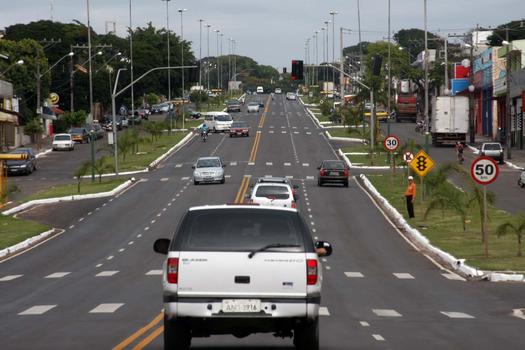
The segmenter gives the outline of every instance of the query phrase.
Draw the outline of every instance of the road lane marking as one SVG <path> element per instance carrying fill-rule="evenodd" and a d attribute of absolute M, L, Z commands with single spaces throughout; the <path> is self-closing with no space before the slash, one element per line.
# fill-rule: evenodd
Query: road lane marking
<path fill-rule="evenodd" d="M 364 278 L 364 275 L 360 272 L 344 272 L 345 275 L 349 278 Z"/>
<path fill-rule="evenodd" d="M 109 256 L 105 259 L 109 260 L 112 260 L 114 257 L 112 254 L 111 256 Z"/>
<path fill-rule="evenodd" d="M 88 216 L 92 215 L 92 212 L 88 212 L 87 216 L 88 214 Z"/>
<path fill-rule="evenodd" d="M 224 176 L 226 177 L 224 178 L 230 178 L 233 176 L 229 174 L 228 174 Z"/>
<path fill-rule="evenodd" d="M 55 279 L 62 278 L 71 273 L 69 272 L 55 272 L 57 273 L 53 273 L 43 278 L 50 279 Z"/>
<path fill-rule="evenodd" d="M 111 350 L 121 350 L 125 349 L 128 345 L 132 343 L 141 336 L 159 323 L 163 318 L 163 312 L 160 312 L 155 318 L 146 325 L 135 332 L 116 346 Z"/>
<path fill-rule="evenodd" d="M 149 222 L 152 224 L 153 224 L 157 221 L 154 219 Z"/>
<path fill-rule="evenodd" d="M 98 268 L 102 266 L 103 264 L 100 263 L 96 265 L 96 268 Z"/>
<path fill-rule="evenodd" d="M 141 350 L 148 345 L 156 338 L 163 333 L 164 329 L 164 325 L 161 325 L 134 347 L 133 346 L 132 350 Z"/>
<path fill-rule="evenodd" d="M 293 179 L 294 177 L 295 176 L 288 175 L 284 177 L 288 178 L 286 179 Z"/>
<path fill-rule="evenodd" d="M 319 315 L 322 316 L 330 316 L 330 313 L 327 307 L 320 307 L 319 310 Z"/>
<path fill-rule="evenodd" d="M 88 312 L 91 313 L 113 313 L 125 304 L 121 303 L 104 303 L 99 305 L 90 311 Z"/>
<path fill-rule="evenodd" d="M 378 316 L 383 317 L 402 317 L 402 315 L 398 312 L 396 310 L 390 309 L 372 309 L 373 313 L 374 313 Z"/>
<path fill-rule="evenodd" d="M 287 162 L 283 164 L 285 165 L 283 166 L 291 166 L 291 163 Z"/>
<path fill-rule="evenodd" d="M 244 193 L 245 193 L 249 183 L 249 177 L 245 176 L 244 176 L 234 201 L 235 204 L 241 204 L 244 199 Z"/>
<path fill-rule="evenodd" d="M 365 327 L 369 327 L 371 325 L 367 322 L 365 321 L 361 321 L 359 322 L 361 326 Z"/>
<path fill-rule="evenodd" d="M 411 274 L 407 273 L 393 273 L 393 275 L 399 279 L 415 279 Z"/>
<path fill-rule="evenodd" d="M 75 226 L 76 225 L 71 225 L 70 224 L 69 229 L 73 229 Z"/>
<path fill-rule="evenodd" d="M 21 312 L 17 314 L 19 315 L 41 315 L 56 307 L 58 305 L 36 305 L 34 306 L 29 308 Z"/>
<path fill-rule="evenodd" d="M 272 130 L 270 130 L 269 133 L 272 134 L 275 132 Z"/>
<path fill-rule="evenodd" d="M 21 277 L 24 275 L 8 275 L 6 276 L 5 276 L 1 278 L 0 277 L 0 282 L 12 281 L 13 280 Z"/>
<path fill-rule="evenodd" d="M 308 167 L 311 165 L 308 163 L 303 163 L 302 166 L 304 167 Z"/>
<path fill-rule="evenodd" d="M 273 166 L 273 162 L 266 162 L 266 166 Z"/>
<path fill-rule="evenodd" d="M 525 309 L 513 309 L 513 311 L 512 316 L 525 320 Z"/>
<path fill-rule="evenodd" d="M 186 181 L 190 179 L 190 177 L 182 177 L 181 179 L 182 181 Z"/>
<path fill-rule="evenodd" d="M 183 164 L 179 164 L 181 163 L 177 164 L 176 164 L 175 168 L 179 168 L 183 167 Z"/>
<path fill-rule="evenodd" d="M 385 340 L 381 335 L 377 334 L 372 334 L 373 338 L 377 341 L 385 341 Z"/>
<path fill-rule="evenodd" d="M 254 166 L 255 164 L 255 162 L 248 162 L 249 167 L 250 166 Z"/>
<path fill-rule="evenodd" d="M 288 132 L 284 130 L 280 132 L 283 134 L 286 134 Z"/>
<path fill-rule="evenodd" d="M 309 132 L 306 132 L 307 135 L 311 135 L 313 133 Z"/>
<path fill-rule="evenodd" d="M 309 180 L 313 180 L 316 178 L 313 176 L 306 176 L 306 179 Z"/>
<path fill-rule="evenodd" d="M 146 227 L 145 226 L 144 231 L 148 231 L 149 229 L 149 227 Z"/>
<path fill-rule="evenodd" d="M 441 311 L 440 313 L 452 319 L 471 319 L 475 318 L 474 316 L 461 312 L 456 312 L 450 311 L 444 312 L 446 311 Z"/>
<path fill-rule="evenodd" d="M 169 181 L 169 178 L 165 177 L 163 178 L 161 178 L 160 181 L 163 182 Z"/>
<path fill-rule="evenodd" d="M 237 166 L 238 164 L 238 162 L 230 162 L 230 166 Z"/>
<path fill-rule="evenodd" d="M 128 241 L 128 245 L 133 245 L 134 243 L 134 241 L 130 241 L 129 243 Z"/>
<path fill-rule="evenodd" d="M 450 280 L 465 281 L 466 281 L 466 279 L 454 273 L 441 273 L 443 274 L 441 275 Z"/>
<path fill-rule="evenodd" d="M 113 276 L 119 272 L 120 271 L 102 271 L 95 275 L 95 277 L 108 277 Z"/>
<path fill-rule="evenodd" d="M 141 238 L 142 236 L 142 234 L 139 234 L 138 233 L 137 238 Z"/>
<path fill-rule="evenodd" d="M 117 251 L 120 253 L 124 252 L 126 250 L 123 248 L 121 248 Z"/>
<path fill-rule="evenodd" d="M 145 275 L 150 276 L 162 275 L 163 273 L 163 271 L 161 270 L 152 270 L 148 271 Z"/>

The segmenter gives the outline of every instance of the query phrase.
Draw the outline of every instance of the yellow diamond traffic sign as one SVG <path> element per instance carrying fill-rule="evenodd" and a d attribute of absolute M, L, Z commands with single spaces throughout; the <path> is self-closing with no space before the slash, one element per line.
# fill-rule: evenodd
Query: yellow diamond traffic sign
<path fill-rule="evenodd" d="M 426 176 L 429 171 L 431 170 L 434 165 L 434 162 L 424 150 L 420 150 L 414 157 L 414 159 L 410 162 L 410 166 L 415 173 L 421 177 L 422 177 Z"/>

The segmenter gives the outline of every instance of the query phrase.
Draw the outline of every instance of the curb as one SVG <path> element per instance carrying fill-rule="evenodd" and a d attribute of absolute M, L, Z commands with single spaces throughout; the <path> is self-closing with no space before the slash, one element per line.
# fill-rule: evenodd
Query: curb
<path fill-rule="evenodd" d="M 351 170 L 352 169 L 360 169 L 364 170 L 366 169 L 373 170 L 389 170 L 392 168 L 389 166 L 361 166 L 353 165 L 347 156 L 347 153 L 343 153 L 341 149 L 338 149 L 338 151 L 339 155 L 343 158 Z M 396 169 L 406 169 L 406 166 L 396 166 Z"/>
<path fill-rule="evenodd" d="M 137 181 L 133 178 L 107 192 L 94 193 L 90 194 L 79 195 L 75 195 L 60 197 L 41 199 L 29 201 L 22 204 L 18 206 L 2 212 L 2 215 L 12 215 L 31 207 L 35 205 L 44 204 L 52 204 L 62 202 L 66 202 L 87 199 L 102 198 L 112 196 L 122 191 Z"/>
<path fill-rule="evenodd" d="M 51 147 L 50 149 L 46 149 L 46 150 L 39 153 L 34 156 L 37 158 L 39 158 L 52 152 L 53 151 Z"/>
<path fill-rule="evenodd" d="M 64 230 L 60 230 L 54 228 L 47 231 L 43 232 L 38 235 L 29 238 L 12 246 L 8 247 L 4 249 L 0 250 L 0 262 L 13 256 L 21 252 L 31 248 L 39 244 L 56 235 L 64 232 Z"/>
<path fill-rule="evenodd" d="M 459 259 L 444 251 L 432 245 L 428 239 L 416 229 L 410 226 L 404 218 L 377 190 L 363 173 L 357 179 L 371 196 L 377 205 L 381 208 L 396 227 L 408 240 L 425 253 L 429 254 L 433 259 L 438 261 L 447 267 L 466 278 L 475 279 L 485 279 L 494 282 L 525 282 L 525 278 L 523 274 L 513 273 L 515 274 L 485 271 L 479 270 L 466 264 L 464 259 Z"/>
<path fill-rule="evenodd" d="M 356 142 L 365 143 L 365 141 L 366 140 L 357 138 L 341 137 L 332 137 L 330 133 L 328 133 L 330 132 L 325 130 L 325 132 L 329 140 L 338 141 Z"/>

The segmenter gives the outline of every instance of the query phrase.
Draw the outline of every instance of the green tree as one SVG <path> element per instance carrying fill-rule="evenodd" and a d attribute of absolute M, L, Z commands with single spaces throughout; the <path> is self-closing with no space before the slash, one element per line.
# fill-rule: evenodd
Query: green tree
<path fill-rule="evenodd" d="M 77 193 L 80 193 L 80 187 L 82 178 L 91 170 L 91 162 L 89 161 L 85 161 L 75 170 L 74 175 L 77 181 Z"/>
<path fill-rule="evenodd" d="M 101 157 L 95 161 L 94 166 L 95 171 L 98 175 L 99 179 L 99 183 L 103 182 L 102 181 L 102 175 L 107 172 L 111 172 L 116 170 L 115 169 L 114 164 L 112 163 L 110 158 L 106 156 L 102 156 L 104 157 Z"/>
<path fill-rule="evenodd" d="M 496 233 L 498 237 L 504 236 L 509 233 L 512 233 L 516 235 L 518 245 L 518 249 L 517 256 L 520 257 L 522 256 L 522 237 L 525 233 L 525 215 L 519 214 L 514 216 L 508 221 L 500 225 L 496 229 Z"/>
<path fill-rule="evenodd" d="M 434 191 L 431 198 L 424 215 L 424 219 L 426 220 L 431 212 L 437 209 L 441 210 L 443 219 L 445 216 L 445 212 L 447 209 L 452 211 L 459 216 L 464 232 L 466 229 L 466 222 L 468 213 L 464 195 L 450 184 L 448 183 L 443 183 Z"/>
<path fill-rule="evenodd" d="M 44 131 L 42 126 L 40 122 L 37 118 L 32 118 L 24 127 L 24 132 L 26 135 L 31 137 L 31 142 L 36 143 L 38 148 L 40 148 L 40 137 Z"/>

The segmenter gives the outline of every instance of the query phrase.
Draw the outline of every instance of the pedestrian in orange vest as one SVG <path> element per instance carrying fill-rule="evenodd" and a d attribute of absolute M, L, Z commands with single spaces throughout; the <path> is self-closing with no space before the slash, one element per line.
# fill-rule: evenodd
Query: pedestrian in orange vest
<path fill-rule="evenodd" d="M 412 176 L 409 176 L 408 179 L 409 184 L 405 192 L 406 204 L 409 217 L 410 218 L 414 218 L 414 206 L 413 206 L 416 196 L 416 185 Z"/>

